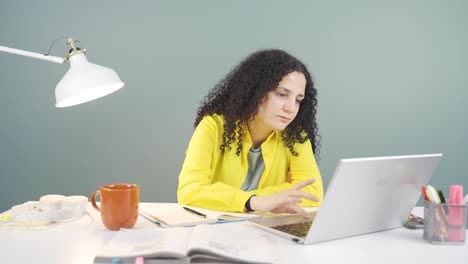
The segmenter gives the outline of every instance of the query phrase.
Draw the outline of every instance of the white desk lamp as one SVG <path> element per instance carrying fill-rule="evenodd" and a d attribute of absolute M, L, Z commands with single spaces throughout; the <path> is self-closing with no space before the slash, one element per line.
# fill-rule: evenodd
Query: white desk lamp
<path fill-rule="evenodd" d="M 88 62 L 84 54 L 86 49 L 77 48 L 73 39 L 68 37 L 68 42 L 71 47 L 69 54 L 64 58 L 52 56 L 16 49 L 0 46 L 0 51 L 50 61 L 57 63 L 63 64 L 66 60 L 70 60 L 70 68 L 65 75 L 57 85 L 55 90 L 56 100 L 56 106 L 58 108 L 71 106 L 87 102 L 109 94 L 121 88 L 124 84 L 114 70 Z"/>

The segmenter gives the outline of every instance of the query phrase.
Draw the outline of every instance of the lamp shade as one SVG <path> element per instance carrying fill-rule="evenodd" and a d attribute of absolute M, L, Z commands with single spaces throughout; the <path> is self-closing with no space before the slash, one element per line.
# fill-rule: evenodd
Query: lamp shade
<path fill-rule="evenodd" d="M 88 62 L 83 52 L 74 55 L 69 58 L 70 64 L 70 68 L 65 75 L 57 85 L 55 90 L 56 100 L 56 106 L 58 108 L 71 106 L 87 102 L 109 94 L 116 91 L 125 85 L 114 70 Z"/>

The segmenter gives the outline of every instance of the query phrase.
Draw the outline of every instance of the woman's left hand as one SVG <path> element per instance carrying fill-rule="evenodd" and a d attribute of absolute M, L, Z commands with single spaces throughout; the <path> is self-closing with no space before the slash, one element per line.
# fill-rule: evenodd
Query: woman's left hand
<path fill-rule="evenodd" d="M 250 202 L 250 207 L 255 211 L 265 212 L 280 213 L 296 213 L 300 214 L 306 218 L 310 218 L 309 217 L 308 213 L 302 208 L 298 205 L 303 199 L 311 200 L 316 202 L 320 200 L 316 197 L 308 193 L 300 190 L 303 188 L 315 182 L 315 179 L 310 179 L 298 183 L 288 190 L 284 190 L 273 194 L 261 196 L 255 196 L 251 197 Z"/>

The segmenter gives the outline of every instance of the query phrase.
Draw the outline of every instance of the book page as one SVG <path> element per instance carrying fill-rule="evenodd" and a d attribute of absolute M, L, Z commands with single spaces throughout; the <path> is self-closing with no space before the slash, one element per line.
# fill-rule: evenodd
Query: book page
<path fill-rule="evenodd" d="M 201 225 L 194 227 L 191 238 L 188 245 L 189 251 L 187 254 L 190 258 L 191 263 L 209 262 L 218 263 L 231 263 L 235 262 L 246 263 L 275 263 L 270 250 L 275 250 L 273 247 L 274 244 L 270 241 L 271 238 L 256 230 L 250 231 L 249 226 L 243 225 L 238 225 L 242 223 L 228 223 L 230 224 L 212 225 Z"/>
<path fill-rule="evenodd" d="M 190 238 L 192 230 L 189 228 L 176 228 L 166 229 L 156 228 L 154 229 L 122 229 L 116 233 L 112 239 L 104 245 L 97 255 L 95 262 L 103 261 L 103 259 L 128 258 L 133 258 L 138 256 L 142 256 L 146 258 L 173 258 L 184 259 L 187 251 L 187 242 Z"/>

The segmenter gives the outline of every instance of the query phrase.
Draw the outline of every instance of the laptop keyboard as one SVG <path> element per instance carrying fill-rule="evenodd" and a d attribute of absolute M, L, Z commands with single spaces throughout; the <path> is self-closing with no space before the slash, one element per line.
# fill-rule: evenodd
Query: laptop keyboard
<path fill-rule="evenodd" d="M 305 237 L 307 234 L 310 228 L 313 221 L 312 220 L 310 221 L 303 222 L 297 223 L 287 224 L 283 225 L 273 226 L 271 228 L 294 235 L 298 237 Z"/>

